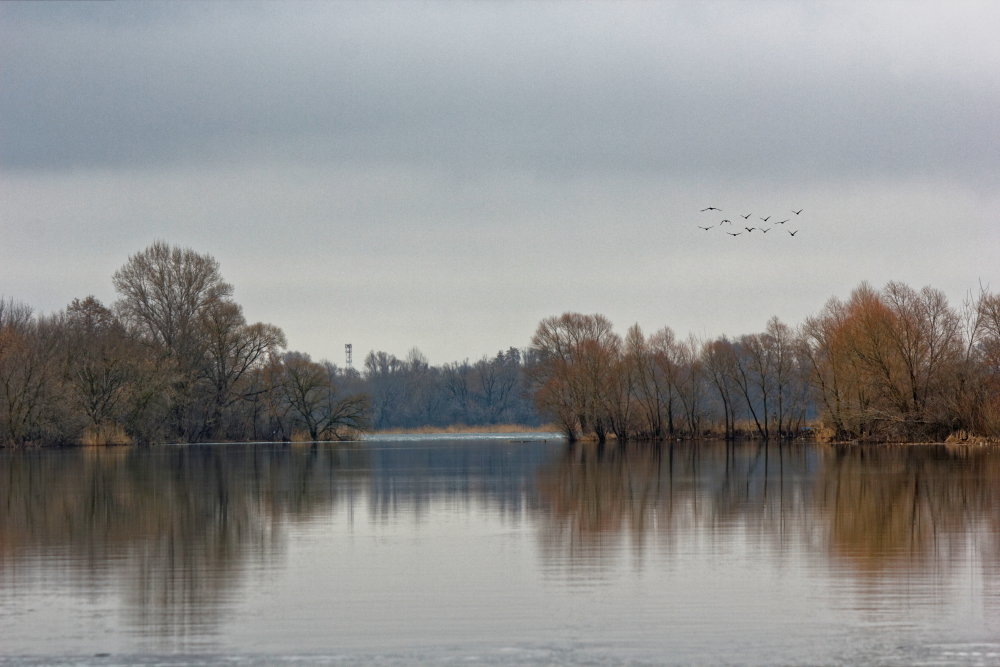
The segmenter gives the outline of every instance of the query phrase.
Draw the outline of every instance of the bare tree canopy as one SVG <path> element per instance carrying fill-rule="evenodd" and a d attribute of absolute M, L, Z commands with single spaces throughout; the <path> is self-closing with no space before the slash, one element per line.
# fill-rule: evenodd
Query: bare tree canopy
<path fill-rule="evenodd" d="M 139 329 L 153 341 L 163 346 L 168 354 L 184 354 L 195 341 L 199 317 L 213 304 L 231 297 L 234 288 L 223 280 L 218 263 L 213 257 L 157 241 L 143 251 L 131 256 L 125 265 L 112 275 L 113 284 L 121 297 L 115 306 L 126 323 Z"/>

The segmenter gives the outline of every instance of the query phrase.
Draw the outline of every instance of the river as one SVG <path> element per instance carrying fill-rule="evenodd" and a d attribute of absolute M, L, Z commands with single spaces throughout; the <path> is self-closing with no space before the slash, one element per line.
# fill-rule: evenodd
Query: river
<path fill-rule="evenodd" d="M 971 446 L 849 446 L 705 442 L 626 446 L 568 445 L 554 435 L 414 436 L 336 444 L 242 444 L 107 448 L 0 450 L 0 665 L 361 664 L 995 664 L 1000 662 L 1000 448 Z"/>

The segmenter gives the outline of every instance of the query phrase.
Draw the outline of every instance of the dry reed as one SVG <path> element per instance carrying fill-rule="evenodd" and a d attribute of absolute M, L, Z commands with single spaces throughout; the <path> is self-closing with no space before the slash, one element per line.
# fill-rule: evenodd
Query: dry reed
<path fill-rule="evenodd" d="M 133 444 L 133 439 L 129 436 L 121 425 L 117 424 L 102 424 L 102 425 L 87 427 L 84 431 L 80 439 L 80 444 L 84 446 L 110 446 L 129 445 Z"/>

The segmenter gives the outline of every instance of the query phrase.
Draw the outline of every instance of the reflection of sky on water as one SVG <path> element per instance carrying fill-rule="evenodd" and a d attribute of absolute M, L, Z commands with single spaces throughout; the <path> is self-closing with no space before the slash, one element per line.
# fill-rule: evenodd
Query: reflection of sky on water
<path fill-rule="evenodd" d="M 709 443 L 619 448 L 521 440 L 508 434 L 501 438 L 437 440 L 425 436 L 352 444 L 184 447 L 143 450 L 0 452 L 9 492 L 0 512 L 0 653 L 181 652 L 272 654 L 333 651 L 418 650 L 417 661 L 488 646 L 550 651 L 591 651 L 618 659 L 659 655 L 667 644 L 682 658 L 724 661 L 753 645 L 752 662 L 849 660 L 882 657 L 886 636 L 907 650 L 935 642 L 937 653 L 960 650 L 944 640 L 978 641 L 1000 633 L 1000 574 L 997 557 L 1000 451 L 974 448 L 875 449 Z"/>
<path fill-rule="evenodd" d="M 364 435 L 363 442 L 385 443 L 413 443 L 425 446 L 430 442 L 440 444 L 470 442 L 491 442 L 524 443 L 539 442 L 562 441 L 565 436 L 556 432 L 498 433 L 470 432 L 441 435 L 379 433 Z"/>

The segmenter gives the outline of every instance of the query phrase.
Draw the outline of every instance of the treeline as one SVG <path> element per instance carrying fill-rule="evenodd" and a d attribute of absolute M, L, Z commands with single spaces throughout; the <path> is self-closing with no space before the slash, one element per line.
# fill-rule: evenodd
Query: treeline
<path fill-rule="evenodd" d="M 284 332 L 272 324 L 247 322 L 214 257 L 158 242 L 132 257 L 112 276 L 118 299 L 108 306 L 91 296 L 76 300 L 54 315 L 40 315 L 10 298 L 0 298 L 0 444 L 130 443 L 344 439 L 371 428 L 381 429 L 506 424 L 540 426 L 541 420 L 528 391 L 526 353 L 513 347 L 492 357 L 432 367 L 416 348 L 404 360 L 382 350 L 368 354 L 361 371 L 311 359 L 307 353 L 287 350 Z"/>
<path fill-rule="evenodd" d="M 636 324 L 622 338 L 605 316 L 568 313 L 541 321 L 527 349 L 510 348 L 491 357 L 433 366 L 414 348 L 404 360 L 384 351 L 369 352 L 360 371 L 287 350 L 284 332 L 272 324 L 247 322 L 214 257 L 159 242 L 130 257 L 112 278 L 119 299 L 107 306 L 93 297 L 77 299 L 60 312 L 42 316 L 10 298 L 0 298 L 0 444 L 142 443 L 349 438 L 364 430 L 509 424 L 532 426 L 555 422 L 571 441 L 582 437 L 628 441 L 701 436 L 787 438 L 809 432 L 834 440 L 940 440 L 958 432 L 1000 437 L 1000 297 L 983 290 L 956 309 L 939 290 L 890 283 L 879 291 L 863 283 L 844 301 L 832 298 L 818 314 L 794 328 L 773 317 L 762 332 L 707 340 L 677 337 L 668 326 L 647 336 Z"/>
<path fill-rule="evenodd" d="M 795 333 L 786 325 L 772 317 L 764 333 L 744 335 L 735 340 L 723 337 L 703 343 L 692 337 L 680 340 L 668 326 L 646 337 L 637 323 L 621 338 L 605 316 L 568 313 L 541 321 L 531 342 L 539 360 L 532 370 L 539 406 L 554 418 L 570 441 L 587 435 L 603 441 L 613 434 L 619 441 L 689 437 L 712 433 L 729 439 L 748 434 L 745 427 L 751 423 L 754 434 L 766 439 L 799 433 L 811 411 L 808 373 L 797 350 Z"/>
<path fill-rule="evenodd" d="M 666 327 L 646 337 L 636 324 L 622 338 L 603 315 L 566 314 L 541 321 L 531 344 L 537 359 L 531 370 L 538 404 L 572 440 L 585 436 L 604 441 L 610 434 L 621 440 L 697 437 L 711 431 L 732 439 L 749 431 L 761 439 L 791 437 L 802 433 L 807 421 L 817 423 L 823 437 L 836 440 L 941 440 L 957 432 L 993 437 L 1000 436 L 1000 297 L 983 290 L 956 310 L 940 291 L 929 287 L 918 290 L 893 281 L 879 291 L 863 282 L 846 301 L 831 299 L 821 312 L 794 329 L 772 317 L 763 332 L 711 340 L 679 339 Z"/>
<path fill-rule="evenodd" d="M 0 444 L 139 443 L 238 440 L 336 439 L 350 436 L 370 424 L 370 402 L 355 380 L 327 363 L 314 362 L 307 354 L 285 350 L 284 332 L 271 324 L 247 322 L 214 258 L 159 242 L 134 255 L 112 277 L 119 299 L 108 307 L 93 297 L 75 300 L 61 312 L 41 316 L 10 298 L 0 299 Z"/>
<path fill-rule="evenodd" d="M 365 359 L 363 373 L 358 378 L 371 400 L 373 426 L 377 429 L 401 429 L 425 427 L 506 425 L 540 426 L 542 419 L 532 400 L 527 372 L 533 363 L 533 353 L 512 347 L 491 358 L 483 357 L 472 364 L 468 360 L 438 366 L 430 366 L 418 349 L 412 349 L 404 360 L 384 351 L 370 352 Z"/>

